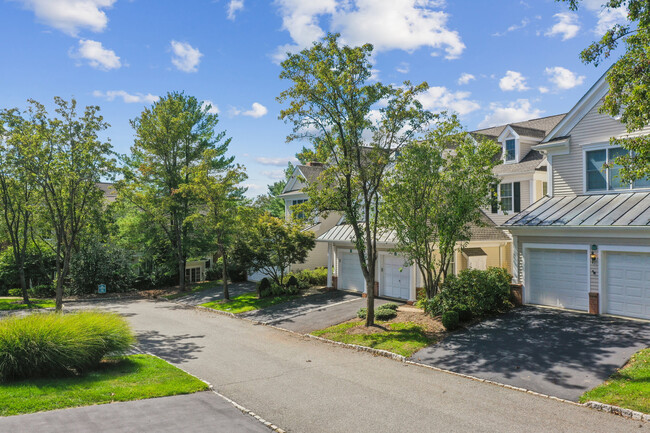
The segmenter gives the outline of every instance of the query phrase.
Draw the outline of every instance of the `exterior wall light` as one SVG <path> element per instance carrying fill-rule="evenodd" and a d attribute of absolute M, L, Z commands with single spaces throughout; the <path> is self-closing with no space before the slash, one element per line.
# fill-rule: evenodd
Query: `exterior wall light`
<path fill-rule="evenodd" d="M 591 252 L 590 256 L 592 264 L 593 262 L 594 264 L 598 257 L 598 252 L 597 254 L 598 248 L 598 246 L 596 245 L 591 245 Z"/>

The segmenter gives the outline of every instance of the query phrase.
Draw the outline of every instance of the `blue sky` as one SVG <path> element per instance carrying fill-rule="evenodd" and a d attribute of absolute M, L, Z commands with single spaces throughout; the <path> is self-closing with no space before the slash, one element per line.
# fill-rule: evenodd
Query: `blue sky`
<path fill-rule="evenodd" d="M 29 97 L 51 106 L 53 96 L 75 97 L 80 105 L 100 105 L 106 120 L 112 125 L 107 133 L 116 151 L 127 154 L 134 138 L 129 122 L 158 96 L 177 89 L 211 103 L 220 114 L 220 126 L 232 139 L 230 152 L 248 168 L 250 196 L 265 192 L 267 184 L 281 178 L 283 169 L 303 143 L 285 143 L 290 127 L 277 118 L 281 108 L 274 98 L 288 85 L 278 78 L 283 53 L 306 47 L 329 31 L 339 31 L 348 44 L 374 43 L 374 77 L 386 83 L 427 82 L 432 88 L 421 100 L 429 110 L 455 110 L 469 129 L 567 112 L 609 66 L 609 61 L 597 68 L 580 63 L 578 53 L 612 23 L 623 18 L 621 12 L 600 9 L 601 0 L 584 0 L 582 10 L 572 14 L 564 4 L 549 0 L 278 0 L 274 1 L 232 0 L 0 0 L 0 37 L 4 59 L 0 71 L 1 108 L 24 107 Z"/>

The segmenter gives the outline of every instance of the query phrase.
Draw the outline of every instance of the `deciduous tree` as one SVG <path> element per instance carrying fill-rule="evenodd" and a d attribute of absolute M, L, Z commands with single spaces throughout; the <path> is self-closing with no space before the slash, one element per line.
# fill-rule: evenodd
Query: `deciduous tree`
<path fill-rule="evenodd" d="M 327 159 L 328 165 L 318 179 L 306 188 L 311 209 L 323 213 L 334 211 L 342 213 L 346 222 L 352 226 L 355 245 L 366 284 L 368 313 L 366 319 L 366 326 L 374 325 L 374 288 L 377 257 L 378 222 L 381 209 L 380 191 L 388 168 L 395 152 L 418 133 L 430 117 L 415 97 L 427 88 L 426 82 L 415 87 L 408 82 L 399 87 L 369 82 L 371 75 L 370 57 L 373 47 L 369 44 L 358 47 L 340 46 L 339 35 L 330 35 L 297 54 L 290 54 L 282 64 L 281 78 L 288 81 L 291 86 L 280 94 L 277 101 L 288 104 L 279 117 L 294 124 L 293 132 L 287 139 L 309 139 L 317 154 Z"/>

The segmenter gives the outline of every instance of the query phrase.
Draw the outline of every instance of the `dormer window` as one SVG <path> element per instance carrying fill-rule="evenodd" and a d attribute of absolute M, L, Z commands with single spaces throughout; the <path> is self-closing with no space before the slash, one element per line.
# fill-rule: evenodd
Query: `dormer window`
<path fill-rule="evenodd" d="M 505 146 L 504 153 L 505 161 L 508 162 L 515 161 L 516 157 L 516 140 L 514 139 L 509 139 L 505 141 Z"/>

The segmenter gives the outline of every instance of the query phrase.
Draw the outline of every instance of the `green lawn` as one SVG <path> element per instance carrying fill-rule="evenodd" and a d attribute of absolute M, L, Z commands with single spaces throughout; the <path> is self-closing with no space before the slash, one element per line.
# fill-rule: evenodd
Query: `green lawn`
<path fill-rule="evenodd" d="M 224 302 L 223 300 L 210 302 L 202 304 L 202 306 L 222 311 L 230 312 L 236 314 L 268 307 L 273 305 L 290 301 L 297 298 L 299 296 L 282 296 L 270 297 L 258 299 L 256 293 L 246 293 L 233 298 L 228 302 Z"/>
<path fill-rule="evenodd" d="M 83 376 L 49 379 L 32 379 L 0 384 L 0 416 L 6 416 L 58 409 L 108 403 L 119 401 L 127 401 L 182 394 L 187 394 L 209 389 L 205 383 L 173 366 L 162 359 L 147 355 L 132 355 L 128 357 L 105 359 L 97 370 L 91 371 Z"/>
<path fill-rule="evenodd" d="M 384 350 L 402 355 L 406 357 L 410 356 L 417 351 L 435 342 L 426 335 L 424 327 L 412 322 L 406 322 L 390 323 L 377 321 L 377 325 L 388 328 L 386 331 L 371 333 L 354 333 L 355 329 L 364 326 L 364 322 L 348 322 L 337 325 L 321 330 L 312 332 L 311 334 L 332 340 L 349 344 L 354 344 Z"/>
<path fill-rule="evenodd" d="M 618 406 L 629 409 L 646 413 L 650 413 L 650 348 L 637 352 L 631 359 L 627 366 L 613 374 L 607 381 L 582 395 L 580 399 L 581 402 L 594 401 Z"/>
<path fill-rule="evenodd" d="M 0 310 L 18 310 L 32 308 L 38 309 L 39 308 L 55 308 L 55 300 L 49 300 L 31 299 L 31 306 L 23 303 L 15 303 L 18 301 L 22 301 L 22 298 L 2 298 L 0 301 Z"/>
<path fill-rule="evenodd" d="M 164 295 L 163 297 L 169 300 L 174 300 L 186 296 L 186 295 L 210 289 L 217 288 L 222 286 L 221 280 L 217 281 L 211 281 L 199 283 L 191 286 L 189 290 L 168 295 Z"/>

